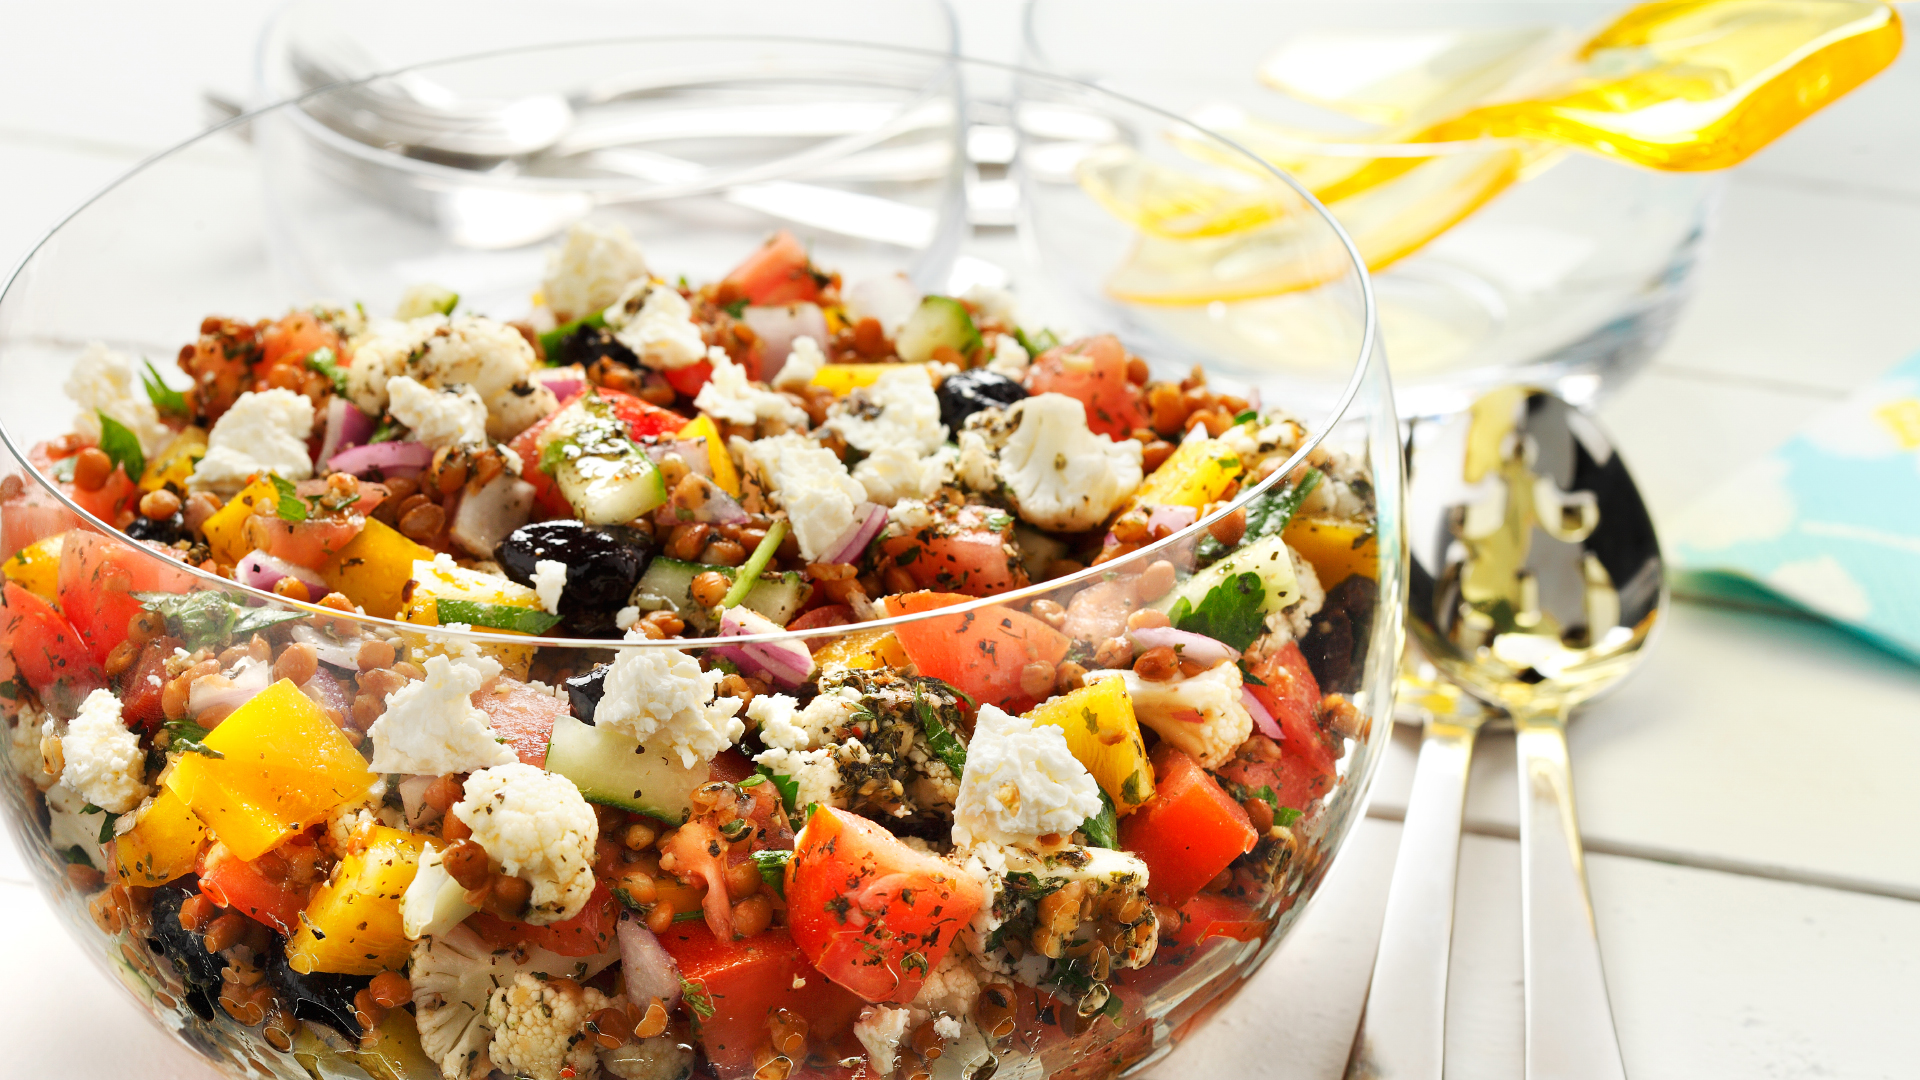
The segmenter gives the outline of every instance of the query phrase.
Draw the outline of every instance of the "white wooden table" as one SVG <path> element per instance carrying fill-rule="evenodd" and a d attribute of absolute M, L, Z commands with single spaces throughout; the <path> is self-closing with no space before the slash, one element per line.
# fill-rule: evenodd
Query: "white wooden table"
<path fill-rule="evenodd" d="M 1920 686 L 1920 672 L 1817 623 L 1681 603 L 1648 666 L 1626 689 L 1580 718 L 1570 734 L 1599 928 L 1628 1069 L 1636 1079 L 1920 1077 Z M 1920 59 L 1910 58 L 1742 168 L 1730 183 L 1717 236 L 1680 329 L 1652 367 L 1601 410 L 1660 517 L 1668 518 L 1728 472 L 1784 440 L 1815 411 L 1920 347 Z M 264 5 L 244 0 L 202 0 L 190 6 L 112 2 L 9 5 L 0 25 L 0 261 L 9 264 L 66 211 L 114 175 L 199 127 L 201 90 L 244 91 Z M 1415 746 L 1403 732 L 1384 767 L 1369 814 L 1292 936 L 1255 982 L 1194 1041 L 1148 1071 L 1153 1078 L 1338 1077 L 1363 997 Z M 210 1069 L 151 1025 L 66 938 L 9 842 L 0 848 L 0 1076 L 210 1080 Z M 1495 735 L 1482 744 L 1469 798 L 1448 1036 L 1451 1076 L 1499 1078 L 1521 1075 L 1521 994 L 1512 741 Z M 1010 55 L 1016 4 L 966 0 L 967 48 L 983 55 Z"/>

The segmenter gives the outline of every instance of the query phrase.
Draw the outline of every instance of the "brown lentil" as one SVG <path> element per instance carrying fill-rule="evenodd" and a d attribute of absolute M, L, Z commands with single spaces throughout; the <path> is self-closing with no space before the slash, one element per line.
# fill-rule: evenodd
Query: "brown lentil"
<path fill-rule="evenodd" d="M 1056 629 L 1062 628 L 1066 620 L 1066 610 L 1061 604 L 1049 599 L 1041 599 L 1033 602 L 1029 611 L 1036 617 Z"/>
<path fill-rule="evenodd" d="M 219 953 L 241 942 L 247 934 L 249 920 L 243 915 L 233 912 L 226 912 L 213 919 L 206 929 L 203 938 L 203 944 L 208 953 Z"/>
<path fill-rule="evenodd" d="M 438 535 L 446 524 L 446 513 L 437 503 L 425 502 L 401 514 L 396 526 L 401 533 L 417 541 L 427 541 Z"/>
<path fill-rule="evenodd" d="M 741 544 L 730 540 L 721 539 L 710 542 L 702 552 L 701 561 L 709 565 L 738 566 L 745 561 L 748 552 Z"/>
<path fill-rule="evenodd" d="M 694 576 L 690 588 L 691 597 L 694 603 L 705 609 L 720 605 L 732 585 L 731 579 L 716 571 L 704 571 Z"/>
<path fill-rule="evenodd" d="M 487 884 L 492 876 L 488 857 L 481 845 L 469 839 L 460 839 L 448 845 L 442 856 L 442 864 L 447 873 L 464 889 L 477 889 Z"/>
<path fill-rule="evenodd" d="M 315 675 L 318 663 L 316 650 L 312 645 L 302 642 L 297 642 L 287 646 L 275 661 L 272 669 L 273 679 L 289 679 L 297 685 L 303 685 Z"/>
<path fill-rule="evenodd" d="M 725 881 L 729 895 L 732 899 L 739 900 L 750 897 L 759 892 L 762 882 L 757 864 L 750 861 L 733 864 L 725 871 Z"/>
<path fill-rule="evenodd" d="M 115 468 L 114 464 L 107 454 L 96 447 L 88 447 L 78 452 L 73 473 L 73 482 L 78 489 L 91 492 L 100 490 L 106 483 Z"/>
<path fill-rule="evenodd" d="M 712 530 L 711 526 L 702 522 L 683 522 L 674 526 L 663 549 L 668 557 L 684 561 L 694 561 L 703 549 Z"/>
<path fill-rule="evenodd" d="M 1129 666 L 1133 659 L 1132 644 L 1125 637 L 1114 637 L 1104 641 L 1096 647 L 1094 659 L 1096 666 L 1103 668 L 1123 668 Z"/>
<path fill-rule="evenodd" d="M 679 636 L 684 629 L 684 621 L 677 615 L 671 612 L 662 610 L 649 613 L 641 621 L 659 632 L 659 637 L 668 638 Z"/>
<path fill-rule="evenodd" d="M 113 647 L 105 661 L 105 673 L 110 677 L 117 677 L 130 668 L 137 657 L 137 646 L 129 640 L 123 640 Z"/>
<path fill-rule="evenodd" d="M 635 1029 L 635 1036 L 643 1039 L 656 1037 L 665 1032 L 668 1022 L 668 1015 L 661 998 L 655 997 L 647 1005 L 644 1014 Z"/>
<path fill-rule="evenodd" d="M 180 498 L 173 491 L 163 488 L 143 494 L 139 502 L 139 508 L 142 515 L 148 519 L 163 520 L 171 517 L 180 511 L 182 504 Z"/>
<path fill-rule="evenodd" d="M 622 843 L 627 849 L 636 851 L 644 850 L 652 846 L 658 837 L 658 829 L 651 824 L 644 822 L 634 822 L 626 827 L 622 834 Z"/>
<path fill-rule="evenodd" d="M 1164 560 L 1157 560 L 1147 566 L 1134 583 L 1136 596 L 1141 602 L 1150 602 L 1163 596 L 1172 589 L 1176 581 L 1176 571 L 1171 562 Z"/>
<path fill-rule="evenodd" d="M 276 594 L 298 602 L 308 602 L 311 596 L 308 586 L 297 578 L 289 576 L 280 579 L 274 583 L 271 591 Z"/>
<path fill-rule="evenodd" d="M 1043 660 L 1028 663 L 1021 669 L 1020 684 L 1022 691 L 1034 698 L 1044 698 L 1050 693 L 1055 684 L 1057 671 L 1055 665 Z"/>
<path fill-rule="evenodd" d="M 395 660 L 395 648 L 391 643 L 378 639 L 368 639 L 362 643 L 356 654 L 357 666 L 361 672 L 369 672 L 391 667 Z"/>
<path fill-rule="evenodd" d="M 656 902 L 646 915 L 645 923 L 649 930 L 657 935 L 666 933 L 672 928 L 675 912 L 671 901 L 661 900 Z"/>
<path fill-rule="evenodd" d="M 1134 661 L 1133 669 L 1141 678 L 1153 681 L 1170 681 L 1177 675 L 1180 666 L 1178 655 L 1171 646 L 1162 645 L 1145 651 Z"/>
<path fill-rule="evenodd" d="M 1152 608 L 1143 608 L 1129 614 L 1126 624 L 1129 630 L 1141 630 L 1167 627 L 1171 625 L 1169 616 L 1165 612 Z"/>
<path fill-rule="evenodd" d="M 732 922 L 735 935 L 741 938 L 750 938 L 767 929 L 771 925 L 773 910 L 770 899 L 763 894 L 746 897 L 732 907 Z"/>

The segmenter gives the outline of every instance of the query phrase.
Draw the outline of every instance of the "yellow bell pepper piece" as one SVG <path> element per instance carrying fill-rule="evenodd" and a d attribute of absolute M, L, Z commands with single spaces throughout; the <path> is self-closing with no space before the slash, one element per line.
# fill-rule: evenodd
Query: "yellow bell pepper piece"
<path fill-rule="evenodd" d="M 404 591 L 416 561 L 434 559 L 433 551 L 413 541 L 376 519 L 368 518 L 361 532 L 322 567 L 321 574 L 330 587 L 364 609 L 368 614 L 384 618 L 396 618 L 402 609 Z"/>
<path fill-rule="evenodd" d="M 403 621 L 423 625 L 442 625 L 438 613 L 438 600 L 459 600 L 543 611 L 544 606 L 534 590 L 498 576 L 462 568 L 452 563 L 435 561 L 430 556 L 413 564 L 400 617 Z M 501 663 L 507 674 L 520 678 L 530 666 L 536 648 L 484 644 L 479 649 Z M 444 652 L 441 644 L 429 635 L 405 635 L 411 652 L 424 656 Z M 517 632 L 489 627 L 475 627 L 486 632 L 509 634 Z"/>
<path fill-rule="evenodd" d="M 853 670 L 868 670 L 884 667 L 905 667 L 909 662 L 894 632 L 885 630 L 869 630 L 850 633 L 823 646 L 815 654 L 815 660 L 822 672 Z"/>
<path fill-rule="evenodd" d="M 1130 813 L 1154 795 L 1154 774 L 1124 682 L 1118 679 L 1102 679 L 1037 706 L 1026 715 L 1035 724 L 1049 724 L 1062 730 L 1072 754 L 1086 767 L 1114 803 L 1118 816 Z"/>
<path fill-rule="evenodd" d="M 740 477 L 716 425 L 709 416 L 703 415 L 679 431 L 677 438 L 684 440 L 705 439 L 709 461 L 715 483 L 732 496 L 739 497 L 742 492 Z"/>
<path fill-rule="evenodd" d="M 204 533 L 214 558 L 221 563 L 236 564 L 252 547 L 244 541 L 245 521 L 252 515 L 255 504 L 263 500 L 274 503 L 278 497 L 276 489 L 269 479 L 263 477 L 255 480 L 208 518 L 204 525 Z"/>
<path fill-rule="evenodd" d="M 412 1015 L 403 1009 L 392 1009 L 372 1032 L 372 1040 L 363 1043 L 349 1056 L 376 1080 L 440 1080 L 442 1074 L 437 1063 L 427 1056 L 421 1046 L 417 1025 Z"/>
<path fill-rule="evenodd" d="M 1284 541 L 1312 564 L 1322 587 L 1330 589 L 1355 574 L 1377 581 L 1379 559 L 1375 534 L 1365 523 L 1323 516 L 1295 516 L 1283 532 Z"/>
<path fill-rule="evenodd" d="M 887 370 L 896 370 L 907 365 L 899 363 L 860 363 L 856 364 L 825 364 L 816 372 L 809 384 L 827 389 L 837 396 L 844 395 L 854 389 L 873 385 Z"/>
<path fill-rule="evenodd" d="M 56 597 L 59 562 L 65 535 L 64 533 L 42 539 L 16 552 L 0 568 L 6 579 L 52 603 L 57 603 Z"/>
<path fill-rule="evenodd" d="M 1244 471 L 1240 458 L 1220 440 L 1205 438 L 1191 438 L 1181 444 L 1165 462 L 1147 478 L 1129 499 L 1128 507 L 1146 505 L 1189 506 L 1198 509 L 1221 498 L 1231 485 Z"/>
<path fill-rule="evenodd" d="M 311 898 L 299 928 L 287 943 L 288 966 L 301 973 L 323 972 L 364 975 L 405 967 L 412 947 L 402 928 L 401 899 L 416 873 L 425 837 L 382 826 L 374 826 L 363 850 L 348 853 L 333 876 Z"/>
<path fill-rule="evenodd" d="M 326 818 L 333 809 L 366 793 L 376 778 L 361 755 L 314 701 L 284 678 L 245 703 L 208 734 L 203 744 L 223 757 L 188 753 L 177 761 L 165 785 L 199 816 L 237 858 L 253 860 L 294 834 Z"/>
<path fill-rule="evenodd" d="M 199 459 L 205 455 L 209 433 L 197 426 L 189 426 L 181 431 L 156 455 L 148 461 L 139 482 L 141 492 L 151 492 L 171 484 L 180 491 L 186 491 L 187 481 Z"/>
<path fill-rule="evenodd" d="M 118 836 L 115 842 L 115 861 L 120 882 L 132 886 L 159 886 L 193 872 L 199 855 L 209 842 L 209 829 L 171 788 L 162 787 L 130 830 Z"/>

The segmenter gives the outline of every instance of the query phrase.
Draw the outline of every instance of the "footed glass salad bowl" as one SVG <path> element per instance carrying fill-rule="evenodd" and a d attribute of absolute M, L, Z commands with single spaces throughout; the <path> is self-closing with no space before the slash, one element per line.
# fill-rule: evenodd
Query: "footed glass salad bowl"
<path fill-rule="evenodd" d="M 9 734 L 8 824 L 77 940 L 166 1027 L 232 1077 L 562 1078 L 1110 1076 L 1159 1057 L 1237 990 L 1284 937 L 1352 829 L 1388 733 L 1404 580 L 1398 433 L 1366 278 L 1336 226 L 1283 175 L 1267 173 L 1259 197 L 1291 214 L 1325 349 L 1341 349 L 1351 375 L 1327 400 L 1295 400 L 1136 353 L 1124 327 L 1051 322 L 1006 236 L 967 227 L 967 118 L 977 87 L 1016 86 L 1015 132 L 1056 171 L 1116 140 L 1149 157 L 1211 135 L 1146 106 L 1074 83 L 917 50 L 792 39 L 678 36 L 501 50 L 324 88 L 244 117 L 258 162 L 217 131 L 153 159 L 92 200 L 37 247 L 1 295 L 0 704 Z M 1131 232 L 1091 200 L 1055 191 L 1027 208 L 1091 257 L 1122 257 Z M 477 131 L 552 126 L 503 149 Z"/>

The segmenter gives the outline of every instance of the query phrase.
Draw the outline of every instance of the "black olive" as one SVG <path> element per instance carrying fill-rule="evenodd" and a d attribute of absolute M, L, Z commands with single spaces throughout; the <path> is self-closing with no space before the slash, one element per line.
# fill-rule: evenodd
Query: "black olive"
<path fill-rule="evenodd" d="M 565 684 L 574 716 L 586 724 L 593 725 L 597 706 L 604 694 L 604 683 L 608 665 L 601 665 L 589 672 L 566 679 Z"/>
<path fill-rule="evenodd" d="M 563 338 L 556 351 L 558 355 L 546 358 L 549 364 L 563 366 L 577 363 L 588 369 L 604 356 L 627 368 L 637 368 L 641 365 L 638 356 L 604 327 L 583 325 Z"/>
<path fill-rule="evenodd" d="M 614 615 L 628 603 L 647 561 L 647 548 L 632 531 L 617 527 L 588 526 L 576 520 L 558 520 L 531 524 L 514 531 L 496 549 L 494 557 L 510 579 L 532 588 L 537 564 L 544 560 L 558 561 L 567 567 L 567 577 L 557 609 L 563 621 L 556 630 L 584 635 L 604 635 L 615 631 Z"/>
<path fill-rule="evenodd" d="M 177 512 L 170 517 L 162 519 L 153 519 L 142 515 L 138 516 L 125 528 L 126 534 L 136 540 L 149 541 L 169 545 L 179 540 L 188 538 L 182 514 Z"/>
<path fill-rule="evenodd" d="M 196 888 L 176 883 L 154 889 L 151 896 L 149 949 L 169 961 L 190 991 L 210 992 L 211 997 L 217 997 L 226 961 L 223 957 L 207 952 L 201 932 L 187 930 L 181 925 L 179 914 L 184 902 L 196 893 Z M 202 1002 L 190 998 L 189 1003 L 200 1014 Z M 211 1019 L 210 1008 L 201 1018 Z M 203 999 L 209 994 L 198 995 Z"/>
<path fill-rule="evenodd" d="M 265 965 L 267 980 L 283 1003 L 289 1003 L 294 1017 L 302 1021 L 321 1024 L 332 1028 L 348 1039 L 357 1041 L 364 1032 L 356 1012 L 354 1000 L 357 993 L 370 985 L 371 977 L 324 973 L 303 974 L 292 969 L 285 958 L 285 949 L 275 944 Z"/>
<path fill-rule="evenodd" d="M 983 368 L 960 371 L 944 380 L 937 391 L 942 421 L 955 436 L 969 416 L 988 408 L 1004 406 L 1019 402 L 1028 396 L 1026 390 L 1015 380 Z"/>

